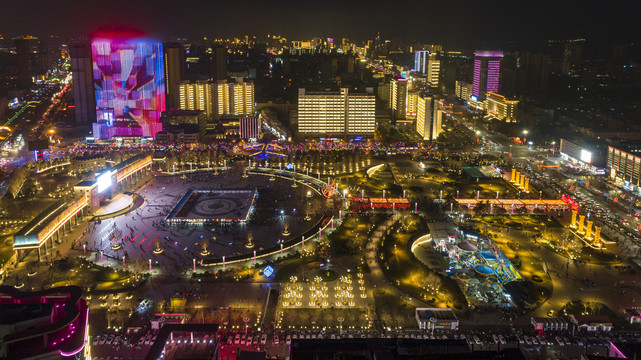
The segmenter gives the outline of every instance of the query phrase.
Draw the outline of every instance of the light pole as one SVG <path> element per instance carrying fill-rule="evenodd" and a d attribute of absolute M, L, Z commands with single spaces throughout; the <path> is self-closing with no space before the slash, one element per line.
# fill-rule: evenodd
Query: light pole
<path fill-rule="evenodd" d="M 249 317 L 245 317 L 244 316 L 243 321 L 245 324 L 245 334 L 247 334 L 248 330 L 248 323 L 250 320 L 250 318 Z"/>
<path fill-rule="evenodd" d="M 342 316 L 337 319 L 339 322 L 339 334 L 342 338 L 342 323 L 344 320 L 344 318 Z"/>

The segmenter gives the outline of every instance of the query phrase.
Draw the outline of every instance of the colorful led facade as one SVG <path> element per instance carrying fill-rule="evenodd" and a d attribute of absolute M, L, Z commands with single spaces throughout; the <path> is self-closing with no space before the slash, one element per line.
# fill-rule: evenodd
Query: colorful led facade
<path fill-rule="evenodd" d="M 162 43 L 140 40 L 119 40 L 97 40 L 92 43 L 93 74 L 96 100 L 97 121 L 94 125 L 94 138 L 99 139 L 109 139 L 115 137 L 155 137 L 156 133 L 162 130 L 160 115 L 165 109 L 165 84 Z"/>
<path fill-rule="evenodd" d="M 499 51 L 475 51 L 474 66 L 474 74 L 472 90 L 472 95 L 475 101 L 484 101 L 487 92 L 498 93 L 500 74 L 500 65 L 503 53 Z"/>

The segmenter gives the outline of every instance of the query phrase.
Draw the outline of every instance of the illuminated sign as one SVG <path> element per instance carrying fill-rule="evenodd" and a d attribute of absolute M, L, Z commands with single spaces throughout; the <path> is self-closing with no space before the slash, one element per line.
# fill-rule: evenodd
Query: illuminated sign
<path fill-rule="evenodd" d="M 582 149 L 581 150 L 580 159 L 581 161 L 589 164 L 591 161 L 592 153 L 589 151 Z"/>
<path fill-rule="evenodd" d="M 263 270 L 263 274 L 267 277 L 269 277 L 273 275 L 274 271 L 274 269 L 269 265 Z"/>
<path fill-rule="evenodd" d="M 102 193 L 112 185 L 112 173 L 110 172 L 105 172 L 104 174 L 100 175 L 97 179 L 97 189 L 98 193 Z"/>

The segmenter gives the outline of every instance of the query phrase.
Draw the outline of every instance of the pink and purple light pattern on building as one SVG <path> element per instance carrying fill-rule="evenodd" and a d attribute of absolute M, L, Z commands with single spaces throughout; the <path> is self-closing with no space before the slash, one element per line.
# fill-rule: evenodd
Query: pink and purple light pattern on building
<path fill-rule="evenodd" d="M 162 130 L 160 115 L 165 109 L 165 86 L 162 43 L 140 40 L 119 40 L 96 40 L 92 42 L 93 73 L 96 101 L 97 121 L 94 125 L 94 138 L 99 139 L 109 139 L 115 137 L 155 137 L 156 133 Z"/>
<path fill-rule="evenodd" d="M 475 51 L 473 84 L 472 91 L 472 95 L 479 101 L 484 100 L 487 92 L 491 92 L 498 93 L 499 89 L 500 69 L 500 65 L 503 53 L 499 51 Z"/>

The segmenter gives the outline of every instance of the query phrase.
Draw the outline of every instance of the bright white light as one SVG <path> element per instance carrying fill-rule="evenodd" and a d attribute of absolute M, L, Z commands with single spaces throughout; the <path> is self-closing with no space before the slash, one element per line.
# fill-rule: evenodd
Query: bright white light
<path fill-rule="evenodd" d="M 106 172 L 98 177 L 97 180 L 97 191 L 100 193 L 104 192 L 107 189 L 112 185 L 112 176 L 111 172 Z"/>
<path fill-rule="evenodd" d="M 582 149 L 581 151 L 580 160 L 586 163 L 591 163 L 591 159 L 592 153 L 589 151 Z"/>

